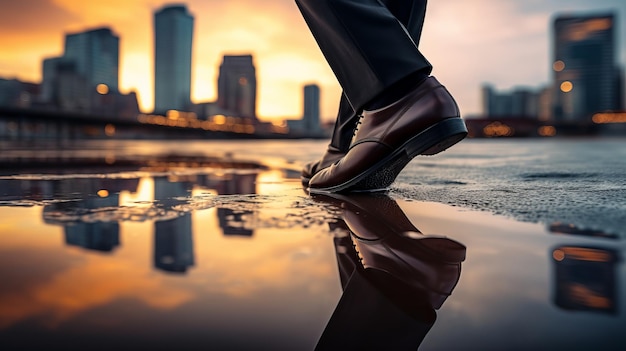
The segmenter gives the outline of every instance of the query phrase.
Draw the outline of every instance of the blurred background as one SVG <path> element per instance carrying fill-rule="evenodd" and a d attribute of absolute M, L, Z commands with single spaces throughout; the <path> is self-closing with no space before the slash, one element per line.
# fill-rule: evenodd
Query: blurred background
<path fill-rule="evenodd" d="M 70 125 L 97 120 L 87 131 L 87 137 L 128 138 L 151 135 L 156 138 L 193 136 L 210 137 L 226 133 L 236 136 L 326 137 L 336 111 L 341 90 L 292 0 L 259 1 L 251 0 L 192 0 L 176 3 L 158 0 L 121 1 L 27 0 L 3 2 L 0 23 L 0 130 L 2 140 L 64 137 L 62 132 L 53 132 L 49 119 L 69 121 Z M 430 1 L 420 48 L 435 67 L 433 73 L 449 88 L 458 101 L 465 118 L 469 119 L 471 136 L 552 136 L 558 134 L 624 134 L 624 64 L 626 60 L 625 2 L 621 0 L 552 0 L 548 1 L 486 0 L 440 0 Z M 129 131 L 138 123 L 143 128 Z"/>

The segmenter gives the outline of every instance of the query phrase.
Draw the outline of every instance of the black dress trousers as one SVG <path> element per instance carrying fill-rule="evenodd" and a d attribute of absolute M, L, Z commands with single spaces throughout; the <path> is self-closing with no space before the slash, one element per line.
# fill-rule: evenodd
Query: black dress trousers
<path fill-rule="evenodd" d="M 296 0 L 297 5 L 326 59 L 343 89 L 345 98 L 354 111 L 360 111 L 364 105 L 393 84 L 417 71 L 430 73 L 431 65 L 417 48 L 424 19 L 426 0 Z"/>

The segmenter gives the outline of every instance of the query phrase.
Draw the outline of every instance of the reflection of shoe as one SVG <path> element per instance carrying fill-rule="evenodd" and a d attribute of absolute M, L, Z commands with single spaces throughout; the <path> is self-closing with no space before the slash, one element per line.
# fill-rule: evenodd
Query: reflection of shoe
<path fill-rule="evenodd" d="M 411 223 L 393 199 L 385 195 L 365 194 L 339 195 L 334 194 L 327 196 L 318 196 L 314 198 L 333 203 L 342 210 L 342 218 L 351 233 L 353 243 L 365 271 L 372 271 L 370 275 L 380 277 L 383 272 L 397 282 L 397 285 L 404 286 L 412 291 L 419 291 L 419 295 L 426 295 L 433 308 L 439 308 L 451 293 L 460 278 L 461 262 L 465 260 L 466 248 L 460 243 L 445 237 L 424 235 Z"/>
<path fill-rule="evenodd" d="M 418 155 L 431 155 L 439 153 L 463 139 L 467 134 L 467 130 L 459 112 L 457 104 L 447 90 L 433 77 L 429 77 L 415 89 L 396 102 L 386 107 L 372 111 L 364 111 L 360 126 L 358 126 L 350 149 L 342 159 L 314 175 L 309 184 L 311 193 L 320 193 L 354 191 L 371 191 L 384 189 L 391 185 L 400 172 L 412 158 Z"/>
<path fill-rule="evenodd" d="M 323 169 L 328 167 L 340 159 L 344 156 L 346 152 L 334 147 L 329 145 L 325 153 L 320 160 L 315 161 L 307 163 L 303 168 L 301 172 L 301 180 L 303 185 L 308 187 L 310 179 L 316 174 Z"/>

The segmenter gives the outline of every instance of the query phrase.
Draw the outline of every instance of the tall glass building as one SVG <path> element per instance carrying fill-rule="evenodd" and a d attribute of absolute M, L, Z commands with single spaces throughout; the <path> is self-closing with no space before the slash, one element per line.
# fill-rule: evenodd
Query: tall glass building
<path fill-rule="evenodd" d="M 154 109 L 155 113 L 164 113 L 168 110 L 186 110 L 191 102 L 191 60 L 194 18 L 188 11 L 185 5 L 170 5 L 162 8 L 155 13 L 154 20 L 155 50 L 155 80 Z"/>
<path fill-rule="evenodd" d="M 621 82 L 620 71 L 617 65 L 617 55 L 615 42 L 616 20 L 614 14 L 609 14 L 581 16 L 559 16 L 554 21 L 553 69 L 554 75 L 554 116 L 557 121 L 580 122 L 589 122 L 594 113 L 619 109 L 621 105 Z"/>
<path fill-rule="evenodd" d="M 256 118 L 256 98 L 257 90 L 256 73 L 252 55 L 225 55 L 219 69 L 218 86 L 218 104 L 225 112 L 241 117 Z"/>
<path fill-rule="evenodd" d="M 109 91 L 118 91 L 119 79 L 119 37 L 114 34 L 110 28 L 104 27 L 83 32 L 66 35 L 63 60 L 72 61 L 75 66 L 76 73 L 85 79 L 86 83 L 89 85 L 88 89 L 94 88 L 100 84 L 105 84 Z"/>

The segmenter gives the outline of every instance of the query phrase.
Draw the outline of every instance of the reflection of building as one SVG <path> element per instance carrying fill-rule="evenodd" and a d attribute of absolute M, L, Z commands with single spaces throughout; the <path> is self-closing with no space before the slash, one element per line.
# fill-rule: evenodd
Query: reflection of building
<path fill-rule="evenodd" d="M 621 108 L 621 74 L 616 62 L 615 35 L 616 20 L 614 14 L 595 16 L 562 16 L 555 19 L 554 24 L 554 51 L 553 56 L 554 86 L 554 113 L 557 121 L 581 121 L 588 122 L 594 113 L 612 110 L 617 110 Z"/>
<path fill-rule="evenodd" d="M 613 239 L 617 239 L 620 237 L 616 234 L 614 234 L 592 229 L 580 228 L 573 225 L 559 222 L 556 222 L 549 225 L 548 228 L 549 231 L 554 234 L 564 234 L 581 236 L 594 237 Z"/>
<path fill-rule="evenodd" d="M 187 213 L 173 219 L 155 222 L 154 245 L 154 266 L 162 270 L 170 272 L 186 272 L 189 267 L 194 265 L 194 259 L 192 233 L 192 221 L 191 214 Z M 187 197 L 192 186 L 191 182 L 171 182 L 165 177 L 154 177 L 155 187 L 155 199 L 166 211 L 172 207 L 185 202 L 177 199 L 179 197 Z"/>
<path fill-rule="evenodd" d="M 91 250 L 104 251 L 111 251 L 120 244 L 119 235 L 119 224 L 116 222 L 103 222 L 91 223 L 78 222 L 64 225 L 65 241 L 67 245 L 76 246 Z"/>
<path fill-rule="evenodd" d="M 257 90 L 256 73 L 252 55 L 225 55 L 219 69 L 218 86 L 218 106 L 228 113 L 238 117 L 256 118 L 256 98 Z"/>
<path fill-rule="evenodd" d="M 193 243 L 192 236 L 192 225 L 191 214 L 187 213 L 177 218 L 165 221 L 159 221 L 155 223 L 154 250 L 154 266 L 162 270 L 172 272 L 186 272 L 189 267 L 194 265 Z"/>
<path fill-rule="evenodd" d="M 251 236 L 255 233 L 250 227 L 245 224 L 255 217 L 253 211 L 241 210 L 236 211 L 228 208 L 220 208 L 217 209 L 217 214 L 220 228 L 222 228 L 223 235 L 230 236 Z"/>
<path fill-rule="evenodd" d="M 256 194 L 256 173 L 241 174 L 232 173 L 217 177 L 210 175 L 205 178 L 201 185 L 216 190 L 219 195 Z M 224 235 L 229 235 L 252 236 L 254 232 L 246 223 L 254 219 L 254 212 L 247 210 L 235 210 L 228 208 L 218 207 L 217 212 L 219 223 Z"/>
<path fill-rule="evenodd" d="M 554 299 L 557 306 L 570 310 L 584 310 L 611 313 L 615 313 L 617 305 L 616 280 L 616 264 L 618 260 L 618 253 L 611 249 L 568 246 L 560 246 L 551 251 L 555 266 L 555 284 Z"/>
<path fill-rule="evenodd" d="M 116 180 L 106 179 L 70 179 L 58 181 L 39 181 L 37 186 L 30 184 L 29 193 L 24 192 L 21 199 L 32 198 L 57 198 L 73 194 L 83 194 L 87 197 L 79 201 L 53 203 L 45 206 L 43 212 L 44 223 L 64 226 L 65 241 L 67 245 L 76 246 L 91 250 L 104 251 L 111 251 L 120 245 L 118 220 L 114 218 L 107 218 L 100 215 L 95 215 L 101 209 L 119 207 L 119 192 L 123 190 L 135 191 L 138 185 L 139 179 L 120 179 Z M 36 189 L 39 193 L 30 193 Z M 22 186 L 23 191 L 28 188 Z"/>
<path fill-rule="evenodd" d="M 119 235 L 119 226 L 118 222 L 99 221 L 93 222 L 77 221 L 63 224 L 66 245 L 77 246 L 90 250 L 103 251 L 107 252 L 113 250 L 120 244 Z M 119 194 L 110 194 L 105 197 L 96 197 L 85 199 L 79 202 L 81 211 L 111 207 L 116 207 L 119 203 Z M 68 212 L 75 211 L 77 204 L 72 204 L 62 203 L 52 207 L 57 211 L 69 205 Z"/>
<path fill-rule="evenodd" d="M 164 113 L 168 110 L 185 110 L 190 106 L 191 78 L 191 61 L 194 18 L 184 5 L 171 5 L 164 7 L 155 13 L 154 18 L 155 52 L 155 78 L 154 109 L 156 113 Z"/>

